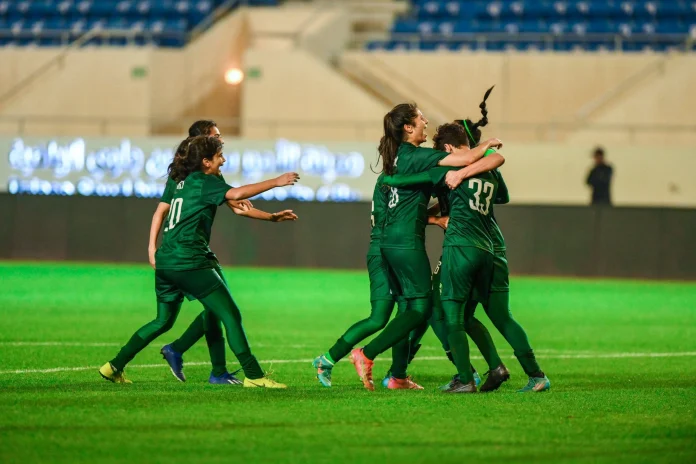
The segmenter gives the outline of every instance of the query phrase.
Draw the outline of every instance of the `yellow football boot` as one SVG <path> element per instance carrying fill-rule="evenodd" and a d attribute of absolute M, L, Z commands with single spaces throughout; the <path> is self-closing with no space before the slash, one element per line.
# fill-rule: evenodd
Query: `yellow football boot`
<path fill-rule="evenodd" d="M 250 388 L 264 388 L 283 389 L 287 388 L 287 385 L 277 382 L 273 380 L 267 376 L 257 379 L 253 379 L 245 378 L 243 386 Z"/>
<path fill-rule="evenodd" d="M 114 383 L 132 384 L 132 381 L 125 378 L 123 371 L 117 371 L 110 362 L 105 363 L 99 370 L 100 375 L 106 380 L 110 381 Z"/>

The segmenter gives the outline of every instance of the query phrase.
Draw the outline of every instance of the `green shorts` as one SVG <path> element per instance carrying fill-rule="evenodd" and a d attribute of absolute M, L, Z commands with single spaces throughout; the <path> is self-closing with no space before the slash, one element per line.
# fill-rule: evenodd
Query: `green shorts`
<path fill-rule="evenodd" d="M 490 292 L 509 292 L 509 269 L 505 251 L 499 251 L 494 253 L 493 264 L 493 276 L 490 288 Z"/>
<path fill-rule="evenodd" d="M 158 302 L 168 303 L 169 302 L 181 302 L 185 297 L 191 301 L 203 298 L 208 295 L 221 286 L 226 286 L 227 283 L 220 267 L 183 271 L 167 270 L 156 270 L 155 275 L 155 290 Z"/>
<path fill-rule="evenodd" d="M 443 249 L 441 276 L 441 297 L 443 301 L 449 300 L 466 301 L 473 298 L 479 301 L 487 301 L 488 292 L 492 282 L 493 266 L 493 254 L 475 247 L 460 247 L 448 246 Z"/>
<path fill-rule="evenodd" d="M 390 290 L 389 280 L 387 267 L 381 255 L 367 255 L 367 266 L 370 284 L 370 301 L 383 300 L 393 300 L 394 296 Z"/>
<path fill-rule="evenodd" d="M 402 249 L 390 248 L 383 248 L 382 253 L 388 272 L 390 287 L 394 295 L 408 299 L 430 297 L 432 285 L 431 280 L 431 270 L 429 260 L 425 250 Z"/>

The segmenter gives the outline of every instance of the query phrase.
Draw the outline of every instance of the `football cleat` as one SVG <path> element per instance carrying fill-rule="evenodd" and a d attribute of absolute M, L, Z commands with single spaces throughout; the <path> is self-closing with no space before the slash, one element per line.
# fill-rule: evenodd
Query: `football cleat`
<path fill-rule="evenodd" d="M 366 357 L 363 352 L 362 348 L 357 348 L 351 351 L 350 358 L 351 363 L 353 363 L 359 377 L 366 389 L 374 392 L 374 385 L 372 375 L 372 370 L 374 362 Z"/>
<path fill-rule="evenodd" d="M 269 378 L 267 374 L 263 377 L 258 379 L 253 379 L 245 378 L 243 386 L 247 388 L 262 388 L 279 389 L 283 389 L 287 388 L 287 385 L 277 382 Z"/>
<path fill-rule="evenodd" d="M 460 381 L 460 379 L 456 379 L 451 382 L 449 388 L 442 391 L 445 393 L 455 394 L 466 393 L 476 393 L 477 389 L 474 381 L 465 384 Z"/>
<path fill-rule="evenodd" d="M 498 367 L 487 372 L 487 376 L 485 381 L 481 387 L 480 392 L 489 392 L 497 390 L 501 385 L 509 379 L 510 375 L 508 369 L 501 363 Z"/>
<path fill-rule="evenodd" d="M 452 378 L 447 384 L 443 385 L 438 388 L 442 391 L 447 390 L 452 386 L 453 382 L 458 381 L 460 377 L 459 378 L 459 374 L 455 374 Z M 477 388 L 479 387 L 481 383 L 481 379 L 479 374 L 477 373 L 479 372 L 473 372 L 474 382 Z"/>
<path fill-rule="evenodd" d="M 111 363 L 107 362 L 106 364 L 102 366 L 99 370 L 100 375 L 106 380 L 110 381 L 114 383 L 132 384 L 132 381 L 125 378 L 123 371 L 117 371 Z"/>
<path fill-rule="evenodd" d="M 317 371 L 316 376 L 322 386 L 327 387 L 331 387 L 332 385 L 331 376 L 332 378 L 332 369 L 335 365 L 327 359 L 325 355 L 321 355 L 314 359 L 312 365 Z"/>
<path fill-rule="evenodd" d="M 169 365 L 171 372 L 177 380 L 183 382 L 187 381 L 183 372 L 183 358 L 182 354 L 177 352 L 173 350 L 171 344 L 163 346 L 160 352 Z"/>
<path fill-rule="evenodd" d="M 540 392 L 549 390 L 551 385 L 549 380 L 545 375 L 542 377 L 529 377 L 529 381 L 525 386 L 517 391 L 521 393 L 530 392 Z"/>
<path fill-rule="evenodd" d="M 383 388 L 388 388 L 388 385 L 391 378 L 392 378 L 391 373 L 389 370 L 383 379 L 382 378 L 381 384 Z"/>
<path fill-rule="evenodd" d="M 220 376 L 216 376 L 211 372 L 209 379 L 209 384 L 224 384 L 241 385 L 243 382 L 236 377 L 232 373 L 226 372 Z"/>
<path fill-rule="evenodd" d="M 394 377 L 390 377 L 387 387 L 389 389 L 406 389 L 423 390 L 423 387 L 419 385 L 412 380 L 410 376 L 405 379 L 399 379 Z"/>
<path fill-rule="evenodd" d="M 460 380 L 459 379 L 460 377 L 458 373 L 456 373 L 448 383 L 443 385 L 439 387 L 439 390 L 444 391 L 449 390 L 455 382 Z"/>

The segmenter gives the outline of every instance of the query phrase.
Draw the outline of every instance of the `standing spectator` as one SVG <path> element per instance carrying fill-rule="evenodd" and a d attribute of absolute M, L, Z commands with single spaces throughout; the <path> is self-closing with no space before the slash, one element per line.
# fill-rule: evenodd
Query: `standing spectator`
<path fill-rule="evenodd" d="M 611 205 L 611 184 L 613 173 L 613 168 L 605 162 L 605 155 L 603 147 L 597 147 L 594 151 L 593 156 L 595 164 L 589 173 L 586 182 L 592 189 L 592 196 L 591 205 Z"/>

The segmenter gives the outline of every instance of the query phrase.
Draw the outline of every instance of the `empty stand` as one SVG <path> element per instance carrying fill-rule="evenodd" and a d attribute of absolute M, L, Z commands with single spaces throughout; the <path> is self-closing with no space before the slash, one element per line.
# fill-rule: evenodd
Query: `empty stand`
<path fill-rule="evenodd" d="M 58 46 L 72 42 L 90 29 L 128 31 L 128 34 L 110 35 L 106 33 L 91 40 L 87 44 L 116 46 L 130 44 L 169 47 L 182 47 L 186 42 L 190 31 L 223 4 L 228 4 L 234 7 L 242 5 L 255 6 L 273 6 L 279 4 L 278 0 L 239 0 L 235 1 L 217 0 L 47 0 L 17 1 L 0 0 L 0 46 Z"/>
<path fill-rule="evenodd" d="M 390 40 L 369 42 L 367 49 L 405 49 L 438 50 L 482 49 L 494 51 L 512 48 L 520 50 L 535 49 L 565 51 L 576 49 L 593 50 L 601 49 L 626 51 L 649 50 L 661 51 L 676 47 L 684 47 L 689 37 L 696 37 L 696 1 L 610 1 L 596 0 L 574 1 L 498 1 L 414 0 L 409 14 L 394 23 Z"/>

